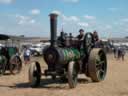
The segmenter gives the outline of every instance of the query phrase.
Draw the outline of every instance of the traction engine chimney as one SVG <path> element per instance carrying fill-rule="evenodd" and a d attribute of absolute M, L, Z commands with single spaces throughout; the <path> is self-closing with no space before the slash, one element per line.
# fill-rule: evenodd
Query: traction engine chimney
<path fill-rule="evenodd" d="M 56 46 L 57 34 L 57 16 L 59 16 L 55 13 L 52 13 L 48 16 L 50 16 L 50 29 L 51 35 L 50 42 L 52 47 L 55 46 Z"/>

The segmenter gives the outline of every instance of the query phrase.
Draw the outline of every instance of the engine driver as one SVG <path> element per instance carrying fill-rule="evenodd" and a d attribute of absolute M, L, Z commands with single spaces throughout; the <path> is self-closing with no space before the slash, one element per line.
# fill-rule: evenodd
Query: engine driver
<path fill-rule="evenodd" d="M 79 31 L 80 34 L 77 36 L 78 40 L 80 40 L 80 41 L 84 39 L 84 31 L 85 30 L 81 29 Z"/>
<path fill-rule="evenodd" d="M 97 32 L 96 29 L 93 33 L 93 37 L 95 42 L 98 42 L 99 41 L 99 37 Z"/>

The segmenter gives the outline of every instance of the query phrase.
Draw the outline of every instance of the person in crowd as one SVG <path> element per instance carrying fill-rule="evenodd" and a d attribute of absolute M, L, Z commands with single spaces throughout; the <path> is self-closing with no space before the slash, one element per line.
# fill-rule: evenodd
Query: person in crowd
<path fill-rule="evenodd" d="M 25 46 L 24 53 L 24 59 L 25 65 L 30 63 L 31 51 L 26 47 Z"/>
<path fill-rule="evenodd" d="M 120 59 L 121 57 L 121 47 L 118 47 L 117 49 L 117 53 L 118 57 L 117 55 L 118 58 L 116 59 Z"/>
<path fill-rule="evenodd" d="M 121 50 L 121 56 L 122 60 L 124 60 L 125 52 L 125 50 L 122 46 L 120 50 Z"/>
<path fill-rule="evenodd" d="M 113 49 L 114 58 L 118 57 L 117 56 L 117 48 L 115 46 Z"/>

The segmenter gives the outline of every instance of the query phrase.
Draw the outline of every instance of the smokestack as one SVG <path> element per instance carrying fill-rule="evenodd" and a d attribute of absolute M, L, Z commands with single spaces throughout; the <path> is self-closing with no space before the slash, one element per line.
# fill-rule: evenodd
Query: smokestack
<path fill-rule="evenodd" d="M 50 27 L 51 37 L 51 41 L 50 39 L 51 46 L 56 46 L 57 34 L 57 18 L 58 14 L 54 13 L 52 13 L 48 16 L 50 16 Z"/>

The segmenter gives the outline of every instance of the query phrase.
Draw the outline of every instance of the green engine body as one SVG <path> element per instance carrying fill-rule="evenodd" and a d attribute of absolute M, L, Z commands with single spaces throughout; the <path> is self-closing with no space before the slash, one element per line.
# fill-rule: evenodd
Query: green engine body
<path fill-rule="evenodd" d="M 1 47 L 0 50 L 0 64 L 1 64 L 6 61 L 4 60 L 7 59 L 6 62 L 9 61 L 9 60 L 12 56 L 16 54 L 17 50 L 16 51 L 16 47 Z"/>
<path fill-rule="evenodd" d="M 74 61 L 79 60 L 81 55 L 80 51 L 76 48 L 64 48 L 54 47 L 51 47 L 47 48 L 44 52 L 44 56 L 45 60 L 47 63 L 48 64 L 56 64 L 54 63 L 59 64 L 66 64 L 70 61 Z"/>

